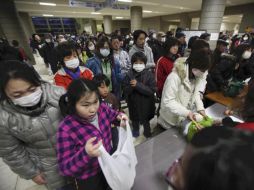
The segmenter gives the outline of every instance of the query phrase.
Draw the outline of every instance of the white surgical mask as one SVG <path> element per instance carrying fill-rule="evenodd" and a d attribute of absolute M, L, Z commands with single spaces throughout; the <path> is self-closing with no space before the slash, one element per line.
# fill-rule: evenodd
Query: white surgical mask
<path fill-rule="evenodd" d="M 13 105 L 18 105 L 22 107 L 31 107 L 37 105 L 40 101 L 42 96 L 42 92 L 41 88 L 38 88 L 36 91 L 26 96 L 15 99 L 14 99 L 11 101 L 15 104 Z"/>
<path fill-rule="evenodd" d="M 58 41 L 62 42 L 66 42 L 66 39 L 64 38 L 62 38 Z"/>
<path fill-rule="evenodd" d="M 252 53 L 251 51 L 246 51 L 242 54 L 242 58 L 245 59 L 249 59 L 251 57 Z"/>
<path fill-rule="evenodd" d="M 249 40 L 248 39 L 248 36 L 244 36 L 243 39 L 245 41 Z"/>
<path fill-rule="evenodd" d="M 156 33 L 153 33 L 152 38 L 156 39 Z"/>
<path fill-rule="evenodd" d="M 136 72 L 140 72 L 144 70 L 145 68 L 145 64 L 133 64 L 133 68 Z"/>
<path fill-rule="evenodd" d="M 130 42 L 129 40 L 129 44 L 131 47 L 134 43 L 134 41 L 132 39 Z"/>
<path fill-rule="evenodd" d="M 100 53 L 103 57 L 107 57 L 110 53 L 109 49 L 103 48 L 104 49 L 100 49 Z"/>
<path fill-rule="evenodd" d="M 92 43 L 92 45 L 88 46 L 88 48 L 91 52 L 92 51 L 96 48 L 95 47 Z"/>
<path fill-rule="evenodd" d="M 166 38 L 164 37 L 160 40 L 163 42 L 167 41 L 166 40 Z"/>
<path fill-rule="evenodd" d="M 46 42 L 49 43 L 52 41 L 49 39 L 45 39 Z"/>
<path fill-rule="evenodd" d="M 194 68 L 192 69 L 192 73 L 193 73 L 195 77 L 199 77 L 203 76 L 204 72 L 201 71 L 201 70 Z"/>
<path fill-rule="evenodd" d="M 65 61 L 65 66 L 68 68 L 72 69 L 76 69 L 79 65 L 79 59 L 77 58 L 72 59 L 67 61 Z"/>

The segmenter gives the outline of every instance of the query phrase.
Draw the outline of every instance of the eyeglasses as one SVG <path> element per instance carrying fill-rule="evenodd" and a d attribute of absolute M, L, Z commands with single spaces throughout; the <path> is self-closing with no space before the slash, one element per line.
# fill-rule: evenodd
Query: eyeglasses
<path fill-rule="evenodd" d="M 181 162 L 182 164 L 182 159 L 181 157 L 177 159 L 176 159 L 170 167 L 167 172 L 165 176 L 165 179 L 169 186 L 174 190 L 178 190 L 174 183 L 175 179 L 175 173 L 178 167 L 181 167 L 182 166 Z"/>

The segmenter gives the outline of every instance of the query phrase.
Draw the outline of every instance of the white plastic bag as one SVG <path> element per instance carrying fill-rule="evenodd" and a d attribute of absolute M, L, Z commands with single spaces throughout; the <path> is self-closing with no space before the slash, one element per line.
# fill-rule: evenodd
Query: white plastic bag
<path fill-rule="evenodd" d="M 135 168 L 137 163 L 137 159 L 135 151 L 135 148 L 133 143 L 131 130 L 128 122 L 126 122 L 126 130 L 122 127 L 119 128 L 119 141 L 117 149 L 113 155 L 109 155 L 109 154 L 102 145 L 101 145 L 99 149 L 101 152 L 101 156 L 99 157 L 98 158 L 100 166 L 107 181 L 112 190 L 130 190 L 133 185 L 136 174 L 136 170 Z"/>

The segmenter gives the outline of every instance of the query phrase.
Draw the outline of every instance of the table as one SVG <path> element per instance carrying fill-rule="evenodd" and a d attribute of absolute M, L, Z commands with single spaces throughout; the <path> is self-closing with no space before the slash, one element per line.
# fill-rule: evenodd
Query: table
<path fill-rule="evenodd" d="M 205 97 L 208 99 L 221 104 L 225 106 L 229 107 L 233 104 L 236 99 L 241 98 L 247 94 L 248 89 L 248 85 L 245 85 L 243 90 L 242 91 L 237 97 L 233 98 L 224 96 L 222 92 L 218 92 L 218 91 L 206 94 Z"/>
<path fill-rule="evenodd" d="M 229 97 L 225 97 L 222 92 L 214 92 L 210 93 L 207 93 L 209 94 L 205 95 L 206 98 L 213 101 L 221 104 L 228 107 L 231 106 L 234 100 L 233 98 Z"/>
<path fill-rule="evenodd" d="M 175 159 L 179 158 L 182 154 L 184 150 L 186 144 L 182 137 L 176 129 L 171 128 L 160 134 L 141 144 L 136 147 L 136 151 L 138 162 L 136 169 L 136 176 L 134 184 L 132 190 L 167 190 L 168 186 L 165 180 L 164 175 L 169 167 L 173 163 Z"/>

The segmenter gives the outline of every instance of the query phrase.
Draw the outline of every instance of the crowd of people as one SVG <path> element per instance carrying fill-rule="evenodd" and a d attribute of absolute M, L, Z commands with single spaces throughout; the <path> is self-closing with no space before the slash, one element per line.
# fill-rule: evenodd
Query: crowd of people
<path fill-rule="evenodd" d="M 132 125 L 132 134 L 134 138 L 140 136 L 140 125 L 144 126 L 144 136 L 148 139 L 153 136 L 149 121 L 157 115 L 158 119 L 158 126 L 166 129 L 180 126 L 183 120 L 196 121 L 195 114 L 199 113 L 206 118 L 204 93 L 219 91 L 225 92 L 233 81 L 242 82 L 249 78 L 249 89 L 239 113 L 243 117 L 244 123 L 235 123 L 229 118 L 225 118 L 222 122 L 223 127 L 218 127 L 201 130 L 193 139 L 183 155 L 169 172 L 168 181 L 176 190 L 209 189 L 225 190 L 230 189 L 251 189 L 253 185 L 254 169 L 251 160 L 254 156 L 253 149 L 254 138 L 252 133 L 254 129 L 253 91 L 254 67 L 254 34 L 237 35 L 230 37 L 221 33 L 214 51 L 210 49 L 209 41 L 211 36 L 208 32 L 198 36 L 192 36 L 187 43 L 184 31 L 178 29 L 175 35 L 171 32 L 146 32 L 142 30 L 137 30 L 127 35 L 121 35 L 121 31 L 116 31 L 109 35 L 102 32 L 94 35 L 84 32 L 80 35 L 57 35 L 47 34 L 43 36 L 33 34 L 30 45 L 33 53 L 42 57 L 50 75 L 54 75 L 54 84 L 44 81 L 29 63 L 29 59 L 24 50 L 15 39 L 10 45 L 3 37 L 0 42 L 0 155 L 8 166 L 16 173 L 26 179 L 31 179 L 39 185 L 46 185 L 49 190 L 63 190 L 76 185 L 81 189 L 89 189 L 104 190 L 109 189 L 107 182 L 100 168 L 97 157 L 101 154 L 98 149 L 102 143 L 108 153 L 112 153 L 116 150 L 119 138 L 118 133 L 119 120 L 129 120 L 120 105 L 123 100 L 127 103 L 129 119 Z M 156 101 L 159 105 L 156 110 Z"/>

